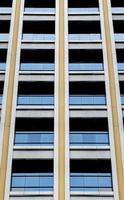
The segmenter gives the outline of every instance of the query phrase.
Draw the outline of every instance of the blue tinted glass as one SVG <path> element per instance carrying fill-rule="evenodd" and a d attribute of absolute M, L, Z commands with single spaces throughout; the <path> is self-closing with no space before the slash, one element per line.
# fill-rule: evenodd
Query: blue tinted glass
<path fill-rule="evenodd" d="M 24 95 L 25 96 L 20 95 L 19 97 L 18 95 L 18 105 L 53 105 L 54 103 L 54 97 L 52 96 L 36 96 L 26 95 L 28 96 Z"/>
<path fill-rule="evenodd" d="M 15 139 L 15 143 L 27 143 L 28 139 L 28 135 L 26 134 L 16 134 Z"/>
<path fill-rule="evenodd" d="M 101 187 L 111 187 L 112 182 L 111 181 L 111 177 L 102 177 L 100 178 L 99 179 L 99 185 L 101 185 Z"/>
<path fill-rule="evenodd" d="M 6 66 L 6 63 L 0 63 L 0 71 L 3 70 L 1 71 L 5 70 Z"/>
<path fill-rule="evenodd" d="M 0 32 L 0 40 L 8 40 L 9 39 L 9 35 L 10 34 L 6 33 L 1 34 Z"/>
<path fill-rule="evenodd" d="M 112 13 L 124 13 L 124 7 L 112 7 Z"/>
<path fill-rule="evenodd" d="M 95 187 L 93 188 L 98 187 L 98 178 L 96 177 L 84 177 L 84 187 L 86 188 Z"/>
<path fill-rule="evenodd" d="M 90 96 L 80 95 L 82 96 L 76 95 L 74 96 L 70 95 L 70 100 L 69 98 L 70 102 L 70 105 L 105 105 L 106 103 L 105 96 L 92 96 L 88 95 Z"/>
<path fill-rule="evenodd" d="M 43 13 L 41 12 L 45 13 L 43 12 L 48 13 L 55 13 L 55 8 L 37 8 L 33 7 L 35 8 L 32 8 L 28 7 L 30 8 L 26 7 L 25 10 L 25 12 L 32 12 L 30 13 L 34 12 L 38 12 Z"/>
<path fill-rule="evenodd" d="M 93 71 L 98 70 L 96 71 L 100 70 L 99 71 L 103 70 L 103 63 L 70 63 L 69 66 L 69 70 L 72 71 L 76 71 L 80 70 L 85 71 Z"/>
<path fill-rule="evenodd" d="M 28 134 L 28 139 L 27 143 L 30 143 L 28 144 L 33 143 L 38 143 L 41 139 L 41 135 L 37 134 L 36 135 L 32 134 Z"/>
<path fill-rule="evenodd" d="M 22 37 L 23 40 L 55 40 L 55 34 L 23 34 Z"/>
<path fill-rule="evenodd" d="M 0 96 L 0 106 L 2 103 L 2 96 Z"/>
<path fill-rule="evenodd" d="M 53 143 L 53 134 L 45 134 L 41 136 L 43 143 L 46 143 L 44 142 L 49 143 Z"/>
<path fill-rule="evenodd" d="M 53 185 L 53 178 L 51 177 L 40 177 L 40 186 L 43 187 L 52 187 Z"/>
<path fill-rule="evenodd" d="M 124 96 L 122 94 L 121 97 L 121 104 L 124 105 Z"/>
<path fill-rule="evenodd" d="M 69 41 L 73 41 L 74 40 L 78 41 L 83 40 L 101 40 L 101 34 L 69 34 Z"/>
<path fill-rule="evenodd" d="M 118 70 L 124 70 L 124 63 L 118 63 Z"/>
<path fill-rule="evenodd" d="M 25 177 L 13 177 L 12 180 L 12 187 L 24 187 L 25 185 L 25 179 L 26 181 Z"/>
<path fill-rule="evenodd" d="M 84 142 L 82 140 L 83 135 L 81 134 L 71 134 L 70 139 L 70 143 L 75 143 L 73 144 L 78 143 Z"/>
<path fill-rule="evenodd" d="M 108 145 L 109 143 L 109 141 L 108 132 L 70 132 L 70 144 L 75 145 Z"/>
<path fill-rule="evenodd" d="M 18 144 L 23 145 L 49 145 L 53 144 L 54 140 L 54 136 L 52 131 L 51 133 L 47 132 L 46 133 L 44 132 L 16 132 L 15 137 L 15 145 L 20 145 Z"/>
<path fill-rule="evenodd" d="M 115 36 L 115 40 L 120 41 L 124 41 L 124 33 L 115 33 L 114 36 Z"/>
<path fill-rule="evenodd" d="M 15 190 L 16 187 L 16 190 L 20 190 L 21 189 L 23 191 L 52 191 L 53 187 L 53 174 L 51 173 L 16 173 L 15 178 L 13 173 L 12 180 L 12 184 L 11 186 L 12 190 Z"/>
<path fill-rule="evenodd" d="M 111 190 L 112 192 L 112 185 L 111 174 L 109 173 L 71 173 L 70 181 L 71 183 L 71 190 L 76 191 L 109 191 Z"/>
<path fill-rule="evenodd" d="M 70 182 L 71 180 L 70 184 L 71 182 L 71 187 L 82 187 L 83 183 L 83 181 L 82 177 L 77 177 L 79 176 L 75 177 L 77 176 L 73 177 L 71 177 Z"/>
<path fill-rule="evenodd" d="M 108 144 L 109 143 L 108 139 L 108 135 L 106 134 L 97 134 L 96 137 L 96 142 L 99 143 L 104 143 L 102 144 L 107 143 Z"/>
<path fill-rule="evenodd" d="M 53 71 L 55 67 L 54 63 L 21 63 L 20 68 L 20 70 L 29 71 L 34 71 L 32 70 L 37 71 Z"/>
<path fill-rule="evenodd" d="M 84 133 L 83 138 L 84 143 L 90 143 L 88 144 L 92 143 L 95 143 L 96 139 L 96 135 L 95 134 L 91 134 L 89 135 L 85 134 Z"/>
<path fill-rule="evenodd" d="M 11 7 L 0 7 L 0 13 L 10 13 L 12 9 Z"/>
<path fill-rule="evenodd" d="M 39 187 L 39 177 L 35 177 L 31 176 L 33 177 L 26 177 L 26 182 L 25 187 Z"/>

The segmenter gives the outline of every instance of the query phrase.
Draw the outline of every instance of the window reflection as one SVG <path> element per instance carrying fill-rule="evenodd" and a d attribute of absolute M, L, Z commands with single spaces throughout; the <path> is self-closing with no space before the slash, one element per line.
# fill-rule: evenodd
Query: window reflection
<path fill-rule="evenodd" d="M 105 68 L 103 68 L 103 63 L 70 63 L 69 66 L 69 70 L 72 71 L 81 71 L 79 70 L 84 71 L 93 71 L 98 70 L 96 71 L 101 71 Z"/>
<path fill-rule="evenodd" d="M 117 64 L 118 68 L 119 71 L 124 70 L 124 63 L 119 63 Z"/>
<path fill-rule="evenodd" d="M 11 190 L 14 191 L 52 191 L 53 189 L 53 173 L 13 173 L 12 175 L 11 186 Z"/>
<path fill-rule="evenodd" d="M 85 131 L 83 132 L 79 131 L 75 132 L 76 131 L 71 131 L 70 134 L 70 144 L 73 145 L 85 145 L 96 146 L 109 145 L 109 136 L 108 132 L 96 132 L 98 131 L 92 132 L 94 131 L 90 132 Z"/>
<path fill-rule="evenodd" d="M 0 105 L 2 105 L 2 95 L 0 95 Z"/>
<path fill-rule="evenodd" d="M 2 33 L 4 34 L 0 33 L 0 38 L 1 42 L 3 40 L 8 40 L 9 38 L 9 34 L 7 33 Z"/>
<path fill-rule="evenodd" d="M 32 7 L 34 8 L 27 7 L 26 6 L 24 11 L 28 13 L 31 13 L 29 12 L 34 13 L 36 12 L 41 13 L 55 13 L 55 8 L 41 8 L 43 7 L 38 8 Z"/>
<path fill-rule="evenodd" d="M 55 38 L 55 35 L 53 34 L 23 34 L 22 37 L 23 40 L 53 40 L 54 42 Z"/>
<path fill-rule="evenodd" d="M 6 63 L 2 62 L 0 62 L 0 71 L 4 71 L 6 67 Z"/>
<path fill-rule="evenodd" d="M 71 183 L 71 191 L 112 191 L 112 180 L 111 173 L 71 173 L 70 181 Z"/>
<path fill-rule="evenodd" d="M 124 41 L 124 33 L 115 33 L 114 36 L 115 36 L 115 40 L 120 41 Z"/>
<path fill-rule="evenodd" d="M 24 132 L 24 131 L 22 132 L 16 131 L 15 136 L 15 142 L 14 140 L 15 145 L 23 145 L 21 146 L 30 145 L 32 146 L 35 145 L 33 146 L 46 145 L 44 146 L 49 145 L 53 145 L 54 140 L 54 136 L 53 132 L 48 132 L 50 131 L 44 132 L 33 131 L 31 132 L 32 131 L 28 132 L 30 131 L 26 132 L 28 131 Z"/>
<path fill-rule="evenodd" d="M 12 9 L 11 7 L 0 7 L 0 13 L 11 13 Z"/>
<path fill-rule="evenodd" d="M 87 95 L 70 95 L 69 101 L 70 105 L 104 105 L 106 104 L 106 100 L 105 96 L 99 95 L 93 95 L 95 96 Z"/>
<path fill-rule="evenodd" d="M 21 63 L 20 68 L 20 70 L 25 71 L 54 71 L 55 65 L 54 63 Z"/>
<path fill-rule="evenodd" d="M 112 12 L 113 14 L 118 13 L 124 13 L 124 7 L 112 7 Z"/>
<path fill-rule="evenodd" d="M 18 95 L 17 102 L 18 105 L 53 105 L 54 103 L 54 96 L 44 95 Z"/>

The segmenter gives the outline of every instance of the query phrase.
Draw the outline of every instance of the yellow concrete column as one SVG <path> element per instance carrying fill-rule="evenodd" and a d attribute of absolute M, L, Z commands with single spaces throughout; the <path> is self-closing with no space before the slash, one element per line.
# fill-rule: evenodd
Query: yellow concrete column
<path fill-rule="evenodd" d="M 7 94 L 6 104 L 5 115 L 5 120 L 3 134 L 3 140 L 2 153 L 0 171 L 0 200 L 5 200 L 4 197 L 5 192 L 6 174 L 7 167 L 8 153 L 9 140 L 10 132 L 10 128 L 12 112 L 13 93 L 14 81 L 15 72 L 16 58 L 17 45 L 18 37 L 19 26 L 20 14 L 21 0 L 14 0 L 14 3 L 16 3 L 16 7 L 14 20 L 14 24 L 12 36 L 12 40 L 11 53 L 9 63 L 10 70 L 9 71 Z"/>
<path fill-rule="evenodd" d="M 111 101 L 112 116 L 113 126 L 114 137 L 115 149 L 115 154 L 116 152 L 115 158 L 116 156 L 117 174 L 118 184 L 119 198 L 120 200 L 124 200 L 124 178 L 123 169 L 122 158 L 121 145 L 120 134 L 119 121 L 118 114 L 117 97 L 115 83 L 114 66 L 113 59 L 112 46 L 111 37 L 110 24 L 109 13 L 108 0 L 102 0 L 103 7 L 104 23 L 105 32 L 106 46 L 107 58 L 108 66 L 109 86 Z"/>
<path fill-rule="evenodd" d="M 65 55 L 64 57 L 65 51 L 64 36 L 65 32 L 64 27 L 64 0 L 59 0 L 59 67 L 59 88 L 58 86 L 59 92 L 58 90 L 59 98 L 59 110 L 58 108 L 59 116 L 59 120 L 58 118 L 59 124 L 58 122 L 59 129 L 58 134 L 59 132 L 58 139 L 58 161 L 58 183 L 58 200 L 64 200 L 65 198 Z"/>

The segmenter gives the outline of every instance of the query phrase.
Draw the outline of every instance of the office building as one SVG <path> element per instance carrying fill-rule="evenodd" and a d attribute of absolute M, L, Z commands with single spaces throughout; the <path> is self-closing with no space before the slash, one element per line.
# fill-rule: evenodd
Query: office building
<path fill-rule="evenodd" d="M 124 105 L 124 0 L 23 0 L 1 0 L 0 3 L 0 200 L 114 200 L 124 200 L 124 133 L 123 129 Z"/>

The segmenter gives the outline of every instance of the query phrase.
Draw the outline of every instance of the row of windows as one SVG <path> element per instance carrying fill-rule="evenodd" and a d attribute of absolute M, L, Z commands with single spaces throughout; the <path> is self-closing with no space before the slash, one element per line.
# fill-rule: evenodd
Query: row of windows
<path fill-rule="evenodd" d="M 89 40 L 93 41 L 93 40 L 97 41 L 101 40 L 101 34 L 95 34 L 89 33 L 91 34 L 69 34 L 68 38 L 70 43 L 70 41 L 75 41 L 76 41 L 76 42 L 85 40 Z M 34 41 L 32 40 L 37 41 L 35 40 L 41 41 L 39 40 L 43 41 L 41 40 L 46 41 L 55 41 L 55 35 L 53 34 L 36 34 L 32 33 L 34 34 L 23 34 L 22 39 L 23 40 L 30 41 Z M 124 41 L 124 33 L 119 33 L 121 34 L 117 33 L 119 34 L 115 34 L 115 40 L 118 41 Z M 5 33 L 4 34 L 0 34 L 0 41 L 8 41 L 9 37 L 9 34 Z"/>
<path fill-rule="evenodd" d="M 53 144 L 54 140 L 54 118 L 16 118 L 15 125 L 15 135 L 14 144 L 17 145 L 36 145 L 41 145 L 45 144 L 48 145 Z M 108 124 L 106 118 L 89 118 L 70 118 L 69 121 L 69 127 L 70 142 L 72 145 L 77 144 L 77 145 L 84 144 L 100 145 L 105 144 L 109 144 Z"/>
<path fill-rule="evenodd" d="M 104 69 L 103 63 L 70 63 L 69 66 L 69 71 L 103 71 Z M 21 63 L 20 68 L 21 71 L 54 71 L 55 69 L 55 64 L 53 63 Z M 6 63 L 0 63 L 0 71 L 5 71 L 6 67 Z M 119 71 L 123 71 L 124 69 L 124 63 L 118 63 L 118 69 Z"/>
<path fill-rule="evenodd" d="M 54 96 L 36 95 L 19 95 L 17 99 L 17 105 L 54 105 Z M 106 100 L 105 96 L 99 95 L 93 95 L 95 96 L 87 95 L 74 95 L 76 96 L 72 95 L 74 96 L 70 96 L 69 100 L 69 104 L 72 105 L 106 105 Z M 2 102 L 2 98 L 0 95 L 0 105 Z M 122 103 L 124 103 L 124 95 L 122 98 Z"/>
<path fill-rule="evenodd" d="M 41 131 L 43 132 L 31 131 L 16 131 L 15 136 L 14 144 L 17 146 L 41 146 L 46 145 L 44 146 L 49 146 L 54 144 L 54 133 L 52 132 L 46 131 L 48 132 Z M 70 134 L 70 145 L 79 146 L 85 145 L 92 146 L 104 146 L 109 145 L 109 136 L 108 132 L 102 131 L 97 132 L 97 131 L 76 131 L 71 131 Z"/>
<path fill-rule="evenodd" d="M 43 96 L 45 95 L 41 96 L 35 95 L 36 96 L 30 95 L 19 95 L 18 97 L 17 104 L 20 105 L 53 105 L 54 103 L 54 97 L 52 96 Z M 74 96 L 70 96 L 69 103 L 71 105 L 104 105 L 106 104 L 106 100 L 105 96 L 99 95 L 101 96 L 96 95 L 92 96 L 88 95 L 90 96 L 82 95 L 83 96 L 78 95 L 80 96 L 72 95 Z"/>
<path fill-rule="evenodd" d="M 80 13 L 78 14 L 87 13 L 97 13 L 99 12 L 99 8 L 95 7 L 97 8 L 93 7 L 95 8 L 88 7 L 84 8 L 83 7 L 81 8 L 69 8 L 68 11 L 69 14 L 75 14 Z M 35 13 L 33 14 L 38 13 L 38 14 L 40 13 L 44 14 L 48 13 L 51 14 L 55 14 L 55 8 L 44 8 L 40 7 L 42 8 L 26 8 L 24 9 L 24 13 Z M 120 13 L 124 13 L 124 7 L 112 7 L 112 12 L 113 14 Z M 11 13 L 12 9 L 13 8 L 7 7 L 0 7 L 0 13 Z"/>
<path fill-rule="evenodd" d="M 54 182 L 53 165 L 53 161 L 51 160 L 13 160 L 12 170 L 11 185 L 11 191 L 33 191 L 51 191 L 53 190 Z M 112 191 L 113 189 L 112 181 L 111 166 L 110 160 L 99 160 L 101 161 L 95 160 L 94 161 L 88 160 L 70 160 L 70 190 L 73 191 L 98 191 L 96 192 L 105 191 Z M 19 165 L 22 164 L 23 162 L 23 165 Z"/>
<path fill-rule="evenodd" d="M 19 95 L 17 99 L 17 105 L 24 105 L 28 106 L 31 105 L 54 105 L 54 96 L 49 96 L 41 95 L 43 96 L 35 95 L 36 96 L 30 95 Z M 69 104 L 72 105 L 98 105 L 96 106 L 101 105 L 106 105 L 106 97 L 101 95 L 93 95 L 95 96 L 87 95 L 74 95 L 76 96 L 72 95 L 74 96 L 70 96 L 69 100 Z M 124 104 L 124 95 L 122 96 L 121 97 L 121 102 L 123 106 Z M 0 96 L 0 104 L 2 104 L 2 96 Z"/>
<path fill-rule="evenodd" d="M 71 173 L 70 176 L 70 190 L 73 191 L 112 191 L 112 180 L 111 173 Z M 14 191 L 52 191 L 53 189 L 53 174 L 51 173 L 13 173 L 12 175 L 11 190 Z"/>

